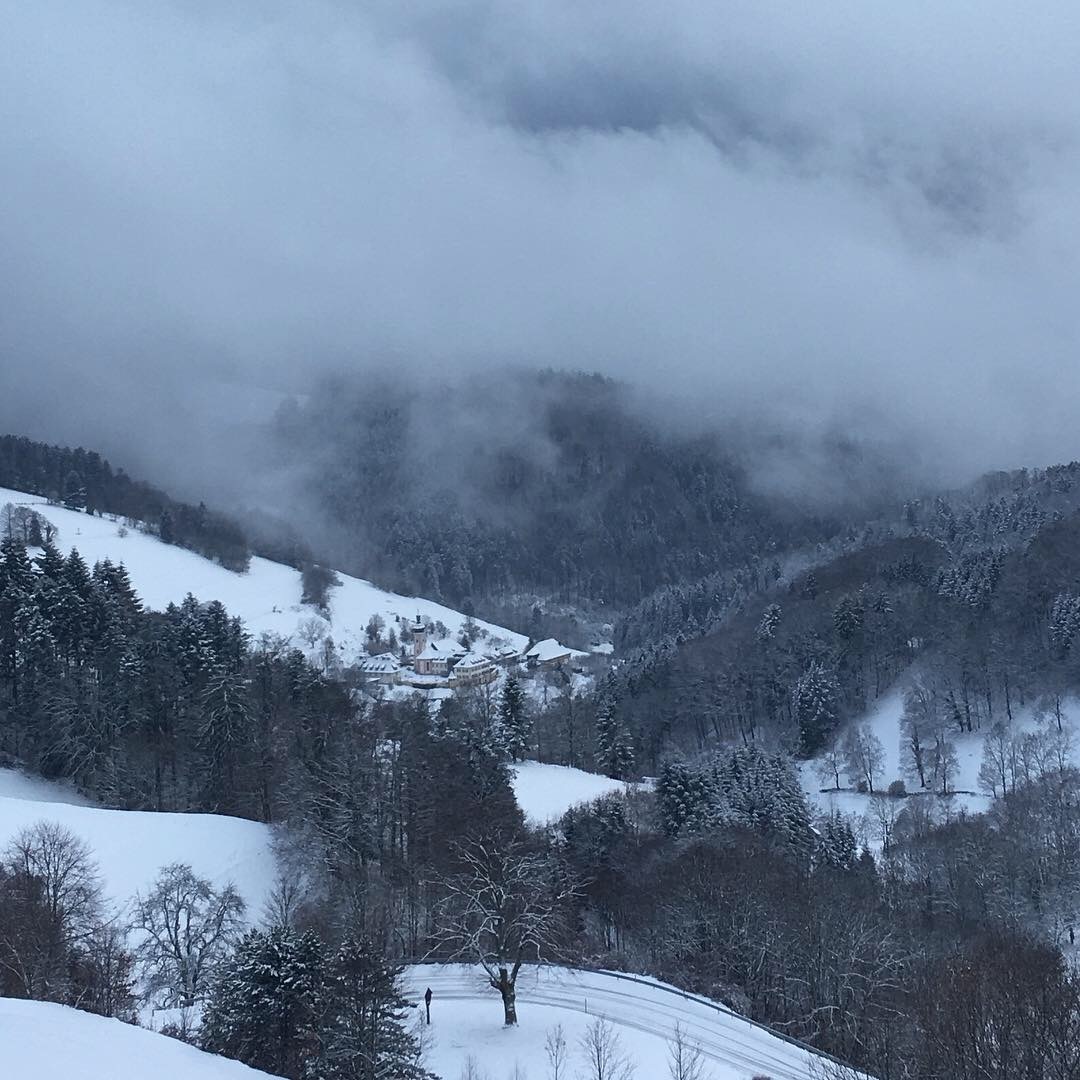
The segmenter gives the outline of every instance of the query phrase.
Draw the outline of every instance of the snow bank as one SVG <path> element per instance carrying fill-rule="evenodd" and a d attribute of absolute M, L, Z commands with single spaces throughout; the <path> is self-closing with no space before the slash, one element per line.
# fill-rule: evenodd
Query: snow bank
<path fill-rule="evenodd" d="M 559 820 L 572 806 L 592 801 L 608 793 L 624 790 L 628 785 L 623 782 L 571 767 L 531 762 L 523 762 L 512 767 L 512 784 L 517 802 L 531 823 L 540 825 Z"/>
<path fill-rule="evenodd" d="M 0 770 L 0 847 L 5 846 L 20 830 L 45 820 L 64 826 L 87 844 L 97 861 L 106 897 L 117 905 L 126 905 L 136 892 L 147 892 L 162 866 L 176 862 L 189 864 L 195 873 L 220 886 L 232 881 L 248 905 L 250 917 L 258 918 L 276 877 L 271 830 L 264 824 L 220 815 L 142 812 L 104 809 L 74 802 L 65 788 L 29 779 L 9 769 Z"/>
<path fill-rule="evenodd" d="M 0 1038 L 5 1076 L 27 1080 L 146 1080 L 152 1076 L 164 1080 L 256 1080 L 270 1076 L 236 1062 L 204 1052 L 171 1038 L 113 1020 L 54 1004 L 0 998 Z"/>
<path fill-rule="evenodd" d="M 457 1080 L 468 1057 L 474 1057 L 483 1075 L 497 1080 L 514 1075 L 515 1064 L 525 1080 L 546 1080 L 549 1074 L 544 1039 L 557 1025 L 562 1027 L 569 1055 L 565 1075 L 580 1076 L 582 1037 L 599 1016 L 608 1021 L 617 1034 L 623 1054 L 635 1065 L 638 1080 L 657 1080 L 668 1075 L 668 1045 L 677 1023 L 688 1039 L 701 1048 L 711 1080 L 744 1080 L 760 1074 L 775 1080 L 811 1080 L 821 1059 L 805 1050 L 784 1041 L 734 1013 L 682 995 L 656 980 L 631 981 L 608 973 L 581 972 L 559 968 L 524 968 L 518 980 L 518 1028 L 506 1029 L 502 1024 L 502 1008 L 498 995 L 487 986 L 479 968 L 462 965 L 416 965 L 406 969 L 404 981 L 407 996 L 419 1008 L 426 987 L 433 989 L 432 1020 L 426 1065 L 445 1080 Z"/>

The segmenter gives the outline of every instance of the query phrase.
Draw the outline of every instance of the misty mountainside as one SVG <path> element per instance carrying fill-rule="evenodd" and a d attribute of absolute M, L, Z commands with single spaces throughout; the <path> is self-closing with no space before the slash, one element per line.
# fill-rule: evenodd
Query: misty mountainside
<path fill-rule="evenodd" d="M 837 519 L 780 496 L 766 497 L 754 490 L 738 444 L 714 432 L 696 433 L 650 415 L 625 384 L 595 375 L 501 371 L 449 381 L 443 372 L 429 379 L 341 378 L 317 384 L 303 401 L 292 400 L 280 409 L 270 432 L 269 463 L 278 470 L 302 531 L 330 548 L 330 560 L 348 571 L 357 566 L 387 585 L 461 605 L 531 595 L 556 603 L 619 610 L 667 584 L 698 578 L 717 569 L 743 565 L 777 551 L 831 536 L 840 528 Z"/>
<path fill-rule="evenodd" d="M 1080 1080 L 1080 196 L 1080 23 L 1076 3 L 583 3 L 579 0 L 86 1 L 6 4 L 0 51 L 0 1080 L 269 1077 L 284 1080 Z"/>

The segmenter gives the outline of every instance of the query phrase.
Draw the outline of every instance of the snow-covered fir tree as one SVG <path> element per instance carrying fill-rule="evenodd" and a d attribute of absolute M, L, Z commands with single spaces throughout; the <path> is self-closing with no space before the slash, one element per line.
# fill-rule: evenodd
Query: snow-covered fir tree
<path fill-rule="evenodd" d="M 838 718 L 838 689 L 835 678 L 819 663 L 815 662 L 797 681 L 793 690 L 794 715 L 799 728 L 802 749 L 805 754 L 812 754 L 822 746 L 836 726 Z"/>
<path fill-rule="evenodd" d="M 422 1066 L 420 1048 L 407 1023 L 411 1011 L 398 986 L 400 971 L 369 943 L 354 937 L 345 940 L 331 960 L 327 986 L 328 1010 L 324 1035 L 325 1057 L 322 1076 L 329 1080 L 435 1080 Z"/>
<path fill-rule="evenodd" d="M 323 1025 L 325 981 L 323 947 L 314 933 L 299 934 L 287 927 L 248 931 L 224 965 L 205 1008 L 200 1038 L 204 1048 L 240 1060 L 252 1067 L 296 1080 L 326 1076 L 323 1066 Z"/>
<path fill-rule="evenodd" d="M 841 814 L 835 811 L 824 818 L 819 830 L 817 853 L 818 859 L 822 864 L 836 869 L 849 870 L 856 866 L 859 856 L 858 842 L 849 821 Z"/>
<path fill-rule="evenodd" d="M 665 764 L 657 781 L 655 790 L 658 820 L 662 831 L 672 837 L 703 832 L 715 826 L 724 817 L 721 797 L 713 775 L 707 771 L 677 760 Z"/>
<path fill-rule="evenodd" d="M 518 679 L 512 674 L 508 674 L 499 697 L 497 716 L 500 743 L 504 746 L 512 761 L 523 760 L 528 752 L 530 744 L 530 727 L 525 694 Z"/>
<path fill-rule="evenodd" d="M 595 728 L 596 764 L 599 770 L 611 778 L 623 780 L 630 779 L 633 773 L 635 757 L 632 737 L 620 717 L 615 698 L 611 693 L 605 692 L 600 695 L 596 708 L 594 724 Z"/>

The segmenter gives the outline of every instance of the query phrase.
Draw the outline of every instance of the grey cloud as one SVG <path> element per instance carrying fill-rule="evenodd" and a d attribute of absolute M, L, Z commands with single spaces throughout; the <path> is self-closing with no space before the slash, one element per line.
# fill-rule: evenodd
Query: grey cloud
<path fill-rule="evenodd" d="M 503 2 L 207 3 L 44 0 L 5 6 L 0 56 L 0 426 L 45 437 L 91 441 L 144 467 L 205 480 L 216 449 L 193 433 L 210 423 L 206 386 L 254 387 L 265 401 L 338 367 L 454 374 L 509 363 L 598 369 L 635 380 L 652 400 L 701 422 L 775 425 L 812 435 L 846 430 L 955 472 L 1080 456 L 1071 413 L 1080 390 L 1075 303 L 1078 268 L 1076 12 L 1063 2 L 1023 11 L 1009 5 L 849 2 L 801 9 L 789 4 Z"/>

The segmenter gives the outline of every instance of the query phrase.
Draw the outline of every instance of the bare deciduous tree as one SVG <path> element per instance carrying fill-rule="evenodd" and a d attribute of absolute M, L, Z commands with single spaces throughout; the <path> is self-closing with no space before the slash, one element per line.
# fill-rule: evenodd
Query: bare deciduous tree
<path fill-rule="evenodd" d="M 602 1018 L 597 1018 L 586 1031 L 580 1040 L 580 1051 L 586 1069 L 585 1080 L 632 1080 L 635 1075 L 634 1066 L 622 1051 L 620 1039 L 611 1024 Z"/>
<path fill-rule="evenodd" d="M 566 1038 L 561 1024 L 548 1030 L 545 1039 L 545 1052 L 549 1066 L 549 1080 L 565 1080 L 568 1067 L 567 1057 L 568 1049 Z"/>
<path fill-rule="evenodd" d="M 143 938 L 136 950 L 143 967 L 149 993 L 163 992 L 165 1006 L 191 1006 L 200 998 L 208 974 L 223 957 L 242 929 L 243 900 L 230 884 L 220 891 L 193 873 L 190 867 L 183 864 L 172 864 L 162 870 L 150 893 L 145 897 L 137 897 L 133 929 L 142 932 Z"/>
<path fill-rule="evenodd" d="M 97 867 L 87 846 L 67 828 L 53 822 L 40 822 L 20 832 L 9 847 L 9 861 L 18 865 L 21 870 L 41 882 L 44 902 L 52 917 L 64 916 L 73 933 L 87 932 L 96 919 L 100 904 L 100 886 Z"/>
<path fill-rule="evenodd" d="M 985 738 L 979 776 L 980 787 L 993 797 L 1005 797 L 1011 788 L 1016 769 L 1016 744 L 1007 727 L 1000 721 L 994 724 Z"/>
<path fill-rule="evenodd" d="M 671 1080 L 706 1080 L 705 1061 L 700 1046 L 689 1039 L 680 1024 L 676 1024 L 672 1037 L 668 1042 L 669 1073 Z"/>
<path fill-rule="evenodd" d="M 847 771 L 852 780 L 865 782 L 869 792 L 873 794 L 875 780 L 879 777 L 884 764 L 884 749 L 879 739 L 866 725 L 860 725 L 850 731 L 844 743 L 844 753 Z"/>
<path fill-rule="evenodd" d="M 826 748 L 816 766 L 816 773 L 820 781 L 824 784 L 834 785 L 836 791 L 840 791 L 840 778 L 845 766 L 845 757 L 841 748 L 838 743 L 834 742 Z"/>
<path fill-rule="evenodd" d="M 40 822 L 21 831 L 7 847 L 4 860 L 16 901 L 15 910 L 0 926 L 0 958 L 28 997 L 49 1000 L 61 1000 L 71 951 L 88 940 L 99 923 L 101 896 L 97 868 L 86 845 L 70 831 L 54 822 Z"/>
<path fill-rule="evenodd" d="M 452 959 L 470 959 L 483 967 L 491 986 L 502 995 L 505 1025 L 517 1024 L 516 981 L 522 964 L 557 954 L 565 906 L 577 890 L 573 883 L 556 880 L 553 864 L 546 855 L 525 852 L 515 845 L 500 846 L 494 842 L 474 841 L 458 846 L 461 872 L 436 879 L 444 898 L 439 905 L 438 943 L 450 946 Z"/>
<path fill-rule="evenodd" d="M 317 618 L 309 618 L 301 622 L 297 628 L 297 633 L 301 641 L 305 643 L 309 649 L 313 649 L 317 642 L 321 641 L 327 632 L 327 625 L 324 620 Z"/>
<path fill-rule="evenodd" d="M 489 1074 L 481 1068 L 477 1059 L 474 1055 L 471 1054 L 466 1057 L 459 1075 L 459 1080 L 490 1080 Z"/>

